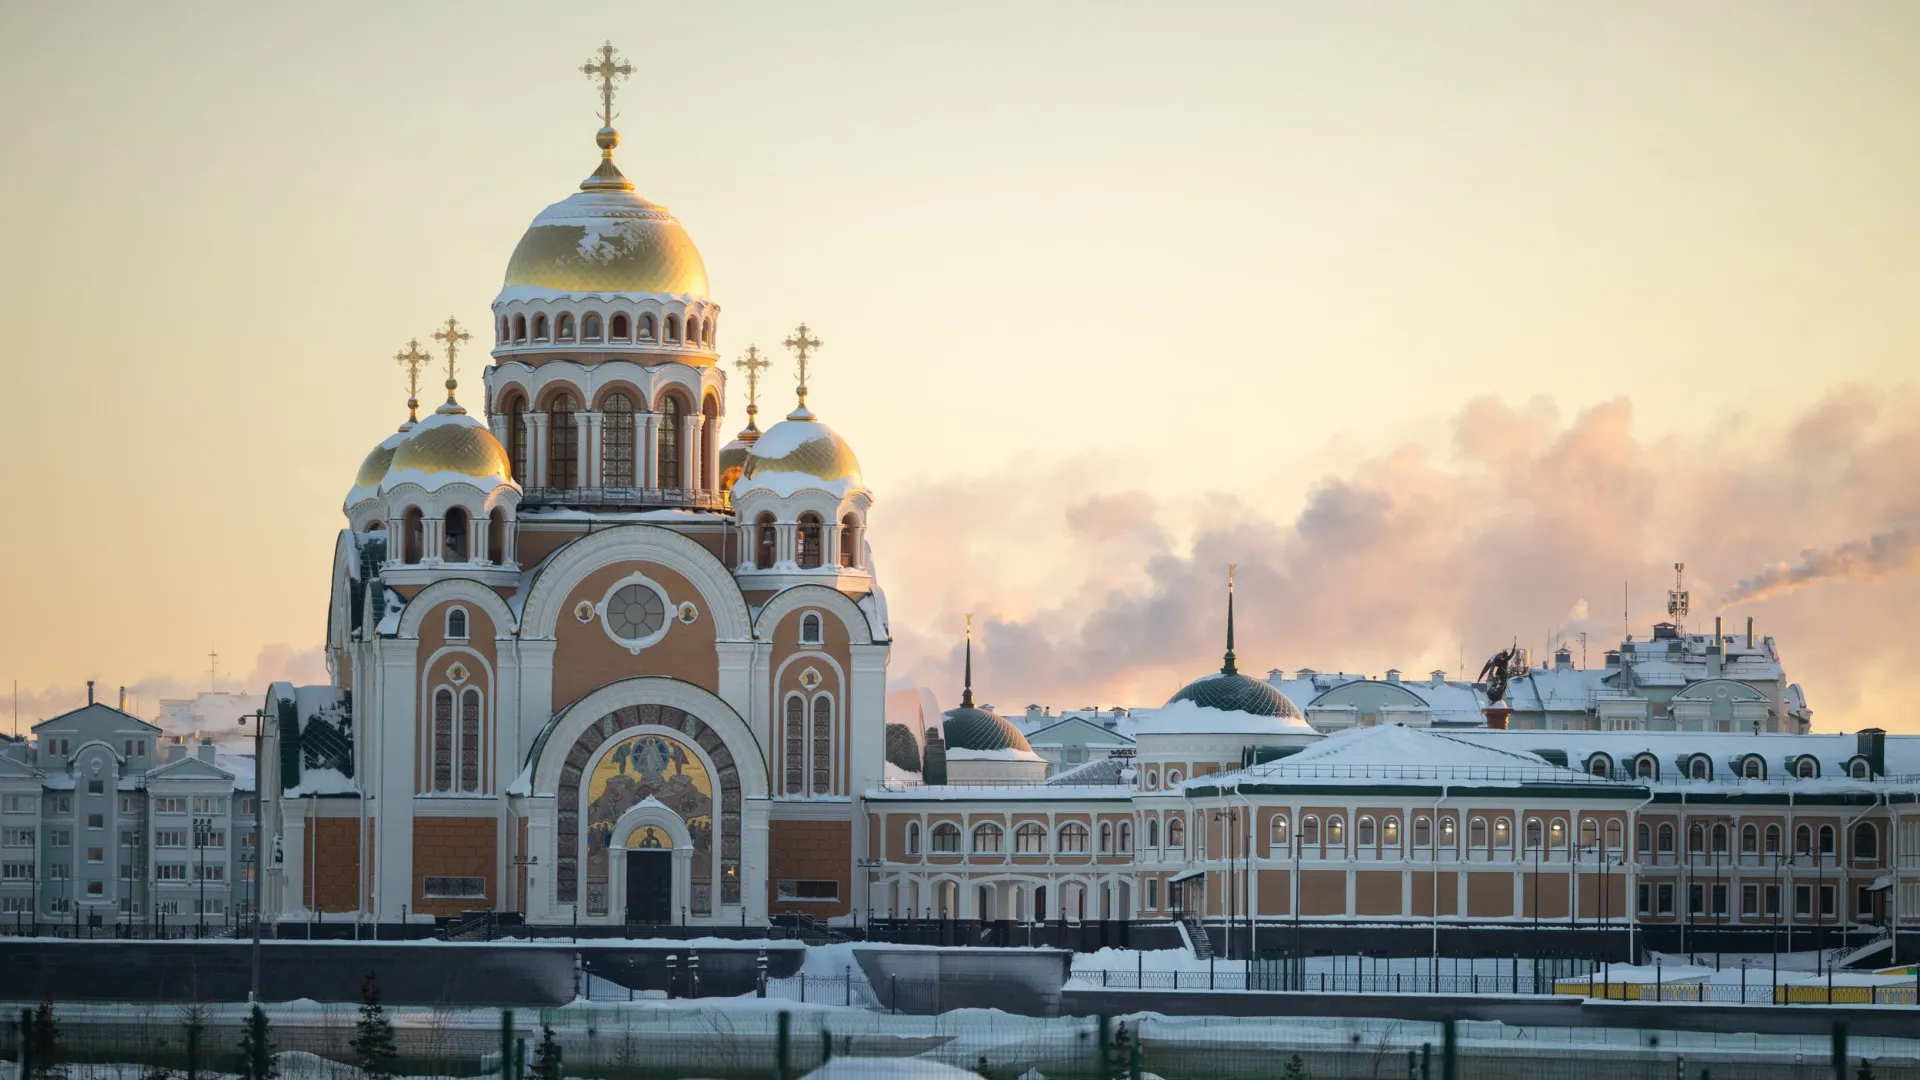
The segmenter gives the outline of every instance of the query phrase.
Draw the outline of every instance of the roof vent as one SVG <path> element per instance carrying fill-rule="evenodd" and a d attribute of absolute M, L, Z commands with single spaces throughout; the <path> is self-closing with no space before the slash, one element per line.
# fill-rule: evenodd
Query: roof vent
<path fill-rule="evenodd" d="M 1401 680 L 1401 674 L 1399 670 L 1389 668 L 1386 673 L 1386 681 L 1390 683 L 1399 683 Z"/>

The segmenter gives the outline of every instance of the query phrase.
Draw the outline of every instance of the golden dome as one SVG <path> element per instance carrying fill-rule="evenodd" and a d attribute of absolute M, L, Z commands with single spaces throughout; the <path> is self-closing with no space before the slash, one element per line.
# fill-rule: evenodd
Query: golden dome
<path fill-rule="evenodd" d="M 363 461 L 354 482 L 354 488 L 368 488 L 377 487 L 388 471 L 398 447 L 405 439 L 405 431 L 388 437 L 374 448 Z"/>
<path fill-rule="evenodd" d="M 767 478 L 771 474 L 793 474 L 825 481 L 846 481 L 852 486 L 862 486 L 861 467 L 850 446 L 828 426 L 814 419 L 787 419 L 770 427 L 753 446 L 743 468 L 741 482 Z"/>
<path fill-rule="evenodd" d="M 645 293 L 708 298 L 708 281 L 702 258 L 680 223 L 663 208 L 629 191 L 613 189 L 583 190 L 547 208 L 535 218 L 512 254 L 502 288 L 524 288 L 569 293 Z"/>
<path fill-rule="evenodd" d="M 498 441 L 484 425 L 466 415 L 441 412 L 420 423 L 394 452 L 387 475 L 388 486 L 403 482 L 414 482 L 433 488 L 442 483 L 465 479 L 508 483 L 512 475 L 506 453 Z"/>

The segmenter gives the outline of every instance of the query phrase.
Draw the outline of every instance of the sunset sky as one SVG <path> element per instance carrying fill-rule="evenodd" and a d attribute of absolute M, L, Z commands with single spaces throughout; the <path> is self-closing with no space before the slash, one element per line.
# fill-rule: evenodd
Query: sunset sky
<path fill-rule="evenodd" d="M 396 350 L 450 315 L 483 328 L 509 254 L 530 219 L 593 169 L 597 97 L 578 67 L 608 38 L 636 65 L 618 103 L 623 172 L 681 219 L 706 259 L 728 359 L 807 320 L 823 340 L 809 403 L 856 447 L 876 499 L 871 536 L 896 638 L 891 679 L 957 697 L 961 617 L 976 613 L 979 694 L 1002 707 L 1152 704 L 1218 661 L 1224 564 L 1239 562 L 1242 667 L 1459 672 L 1503 645 L 1588 637 L 1594 662 L 1625 625 L 1644 635 L 1685 560 L 1699 627 L 1720 610 L 1774 635 L 1822 730 L 1920 730 L 1911 701 L 1920 566 L 1920 3 L 1543 4 L 708 4 L 0 5 L 0 313 L 7 391 L 0 445 L 13 502 L 0 543 L 0 694 L 19 684 L 22 726 L 82 701 L 84 679 L 134 687 L 143 704 L 207 685 L 207 651 L 218 648 L 223 689 L 262 690 L 270 678 L 315 681 L 339 506 L 362 456 L 405 416 Z M 780 355 L 766 407 L 786 411 L 793 372 Z M 481 353 L 461 371 L 463 401 L 478 408 Z M 745 423 L 736 385 L 725 428 Z"/>

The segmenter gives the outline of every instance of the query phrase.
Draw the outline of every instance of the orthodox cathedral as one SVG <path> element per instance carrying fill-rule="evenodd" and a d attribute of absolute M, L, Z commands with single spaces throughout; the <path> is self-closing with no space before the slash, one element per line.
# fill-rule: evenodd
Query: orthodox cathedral
<path fill-rule="evenodd" d="M 1562 655 L 1497 708 L 1475 684 L 1246 674 L 1237 669 L 1228 589 L 1223 663 L 1160 707 L 1123 718 L 1028 716 L 1024 727 L 974 701 L 970 652 L 959 707 L 943 711 L 926 691 L 888 692 L 889 616 L 865 530 L 873 502 L 852 447 L 809 408 L 806 370 L 822 341 L 803 323 L 784 341 L 799 374 L 794 407 L 762 432 L 757 421 L 761 352 L 721 363 L 720 308 L 693 240 L 667 209 L 642 197 L 614 163 L 613 87 L 629 70 L 608 45 L 585 68 L 603 93 L 598 165 L 575 191 L 537 214 L 509 258 L 490 321 L 491 357 L 474 412 L 459 400 L 458 359 L 473 335 L 452 318 L 433 336 L 446 364 L 446 402 L 419 416 L 419 374 L 434 358 L 415 340 L 399 356 L 415 390 L 405 423 L 369 451 L 346 495 L 327 612 L 328 686 L 273 686 L 263 740 L 264 909 L 270 918 L 398 922 L 491 908 L 546 925 L 762 926 L 772 917 L 937 918 L 979 922 L 1310 919 L 1534 921 L 1655 928 L 1709 916 L 1726 925 L 1862 927 L 1920 915 L 1920 811 L 1885 794 L 1920 770 L 1920 739 L 1805 734 L 1805 703 L 1779 672 L 1772 642 L 1668 633 L 1585 677 Z M 720 431 L 729 367 L 747 379 L 747 424 L 730 442 Z"/>

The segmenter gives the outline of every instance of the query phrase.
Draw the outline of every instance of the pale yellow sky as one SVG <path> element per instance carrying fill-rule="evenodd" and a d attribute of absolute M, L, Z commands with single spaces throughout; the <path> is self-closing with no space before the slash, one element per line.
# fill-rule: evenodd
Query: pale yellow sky
<path fill-rule="evenodd" d="M 1715 450 L 1733 428 L 1760 450 L 1837 386 L 1888 394 L 1920 371 L 1913 298 L 1920 295 L 1920 4 L 1835 4 L 727 4 L 7 5 L 0 8 L 0 319 L 9 407 L 0 442 L 14 509 L 0 546 L 0 692 L 194 677 L 211 642 L 242 671 L 267 644 L 317 645 L 339 502 L 364 451 L 402 418 L 394 350 L 450 314 L 482 326 L 508 254 L 529 220 L 592 168 L 595 95 L 576 67 L 609 37 L 639 69 L 619 100 L 623 170 L 685 223 L 708 262 L 728 357 L 805 319 L 825 338 L 812 403 L 855 444 L 877 496 L 876 543 L 916 525 L 886 516 L 916 493 L 1031 479 L 1064 505 L 1101 490 L 1136 489 L 1156 497 L 1176 551 L 1224 514 L 1288 523 L 1322 481 L 1409 443 L 1447 451 L 1466 403 L 1486 395 L 1569 420 L 1598 402 L 1630 398 L 1636 438 Z M 978 494 L 962 524 L 1023 590 L 1007 616 L 1071 601 L 1047 592 L 1055 521 L 1003 515 L 993 491 Z M 933 633 L 963 604 L 945 581 L 906 571 L 889 582 L 897 630 Z M 1844 539 L 1781 521 L 1775 559 Z M 1862 513 L 1862 530 L 1920 518 L 1919 495 Z M 1405 651 L 1452 656 L 1459 644 L 1434 637 Z M 479 357 L 462 374 L 474 405 Z"/>

